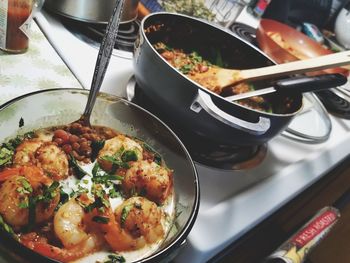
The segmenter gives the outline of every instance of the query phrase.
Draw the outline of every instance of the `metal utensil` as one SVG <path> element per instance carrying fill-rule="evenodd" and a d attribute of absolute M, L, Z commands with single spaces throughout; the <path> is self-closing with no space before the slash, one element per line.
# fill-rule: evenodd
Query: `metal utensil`
<path fill-rule="evenodd" d="M 327 74 L 311 77 L 299 77 L 281 80 L 276 82 L 272 87 L 265 88 L 230 96 L 224 98 L 229 101 L 235 101 L 252 97 L 259 96 L 275 92 L 294 93 L 302 93 L 336 87 L 337 86 L 343 85 L 347 82 L 347 78 L 341 74 Z"/>
<path fill-rule="evenodd" d="M 84 112 L 80 119 L 77 121 L 85 125 L 90 127 L 90 116 L 94 105 L 96 100 L 96 97 L 99 91 L 103 81 L 111 56 L 113 50 L 117 35 L 121 16 L 125 0 L 119 0 L 116 6 L 113 11 L 111 18 L 106 28 L 106 31 L 101 44 L 98 55 L 94 71 L 93 79 L 92 81 L 88 99 Z"/>

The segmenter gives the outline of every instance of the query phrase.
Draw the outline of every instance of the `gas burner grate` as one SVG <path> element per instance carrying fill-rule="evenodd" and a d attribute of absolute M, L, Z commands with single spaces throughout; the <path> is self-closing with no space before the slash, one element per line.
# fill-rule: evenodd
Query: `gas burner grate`
<path fill-rule="evenodd" d="M 129 81 L 126 89 L 127 95 L 127 99 L 150 111 L 164 121 L 177 134 L 188 150 L 192 158 L 197 162 L 203 165 L 220 169 L 229 170 L 241 170 L 255 167 L 263 161 L 266 155 L 267 149 L 266 145 L 245 146 L 227 145 L 221 145 L 213 141 L 208 140 L 208 138 L 198 134 L 193 133 L 191 130 L 185 128 L 181 125 L 175 123 L 164 115 L 160 109 L 147 97 L 139 86 L 137 86 L 135 79 L 132 77 Z"/>
<path fill-rule="evenodd" d="M 229 28 L 231 31 L 244 40 L 248 42 L 257 46 L 256 35 L 256 29 L 248 25 L 242 23 L 234 22 Z"/>
<path fill-rule="evenodd" d="M 341 94 L 337 94 L 330 90 L 324 90 L 316 93 L 319 98 L 324 105 L 328 112 L 332 114 L 341 118 L 348 119 L 350 119 L 350 98 L 343 98 L 342 99 Z"/>
<path fill-rule="evenodd" d="M 105 32 L 106 24 L 96 24 L 76 21 L 68 18 L 61 18 L 62 24 L 71 32 L 80 39 L 87 43 L 97 47 L 98 49 L 101 42 Z M 139 21 L 135 20 L 135 21 L 120 24 L 116 41 L 115 49 L 120 51 L 133 52 L 134 44 L 137 38 L 140 25 Z"/>
<path fill-rule="evenodd" d="M 119 28 L 116 42 L 115 47 L 116 49 L 126 51 L 132 52 L 133 50 L 134 44 L 137 38 L 140 24 L 139 22 L 135 20 L 135 21 L 129 23 L 121 24 L 120 24 Z M 98 42 L 101 42 L 106 30 L 106 25 L 98 24 L 89 24 L 86 26 L 86 30 L 91 32 L 91 36 L 95 38 Z"/>

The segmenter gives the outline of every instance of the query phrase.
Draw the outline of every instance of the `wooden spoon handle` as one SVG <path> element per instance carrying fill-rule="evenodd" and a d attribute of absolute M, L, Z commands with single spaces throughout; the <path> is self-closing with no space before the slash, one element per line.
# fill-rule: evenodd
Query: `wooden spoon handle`
<path fill-rule="evenodd" d="M 345 65 L 350 64 L 350 50 L 332 54 L 304 60 L 297 61 L 271 66 L 259 68 L 244 70 L 240 71 L 240 76 L 245 80 L 259 80 L 263 79 L 283 76 L 291 74 L 295 74 L 308 72 L 337 67 Z"/>

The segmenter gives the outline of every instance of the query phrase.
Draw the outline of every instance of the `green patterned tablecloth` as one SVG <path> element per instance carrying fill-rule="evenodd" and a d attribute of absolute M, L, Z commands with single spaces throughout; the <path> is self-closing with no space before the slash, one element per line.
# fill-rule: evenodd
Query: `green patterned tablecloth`
<path fill-rule="evenodd" d="M 0 104 L 16 97 L 33 91 L 54 88 L 82 88 L 80 84 L 53 48 L 40 30 L 36 23 L 32 22 L 32 32 L 29 44 L 29 48 L 27 52 L 23 54 L 10 54 L 0 51 Z"/>

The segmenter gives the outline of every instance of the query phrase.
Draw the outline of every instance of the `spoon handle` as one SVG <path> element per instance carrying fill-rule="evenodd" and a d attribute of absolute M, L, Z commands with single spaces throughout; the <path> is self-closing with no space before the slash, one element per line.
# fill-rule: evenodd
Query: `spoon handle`
<path fill-rule="evenodd" d="M 99 51 L 95 67 L 92 81 L 88 99 L 84 112 L 81 119 L 89 125 L 89 120 L 96 98 L 101 86 L 108 66 L 117 36 L 121 15 L 125 0 L 118 0 L 116 6 L 113 11 L 111 18 L 107 26 Z"/>
<path fill-rule="evenodd" d="M 224 98 L 229 101 L 235 101 L 248 98 L 255 96 L 259 96 L 271 93 L 276 91 L 281 93 L 288 94 L 295 94 L 316 91 L 327 89 L 338 86 L 343 85 L 347 82 L 347 78 L 341 74 L 325 74 L 321 75 L 309 77 L 305 76 L 301 77 L 297 77 L 286 79 L 280 80 L 274 83 L 272 87 L 265 88 L 243 93 L 226 97 Z"/>
<path fill-rule="evenodd" d="M 296 61 L 267 67 L 244 70 L 240 71 L 240 76 L 245 80 L 258 80 L 268 78 L 278 77 L 293 74 L 309 72 L 341 66 L 348 64 L 350 64 L 350 51 L 345 51 L 336 53 L 322 56 L 305 60 Z"/>

